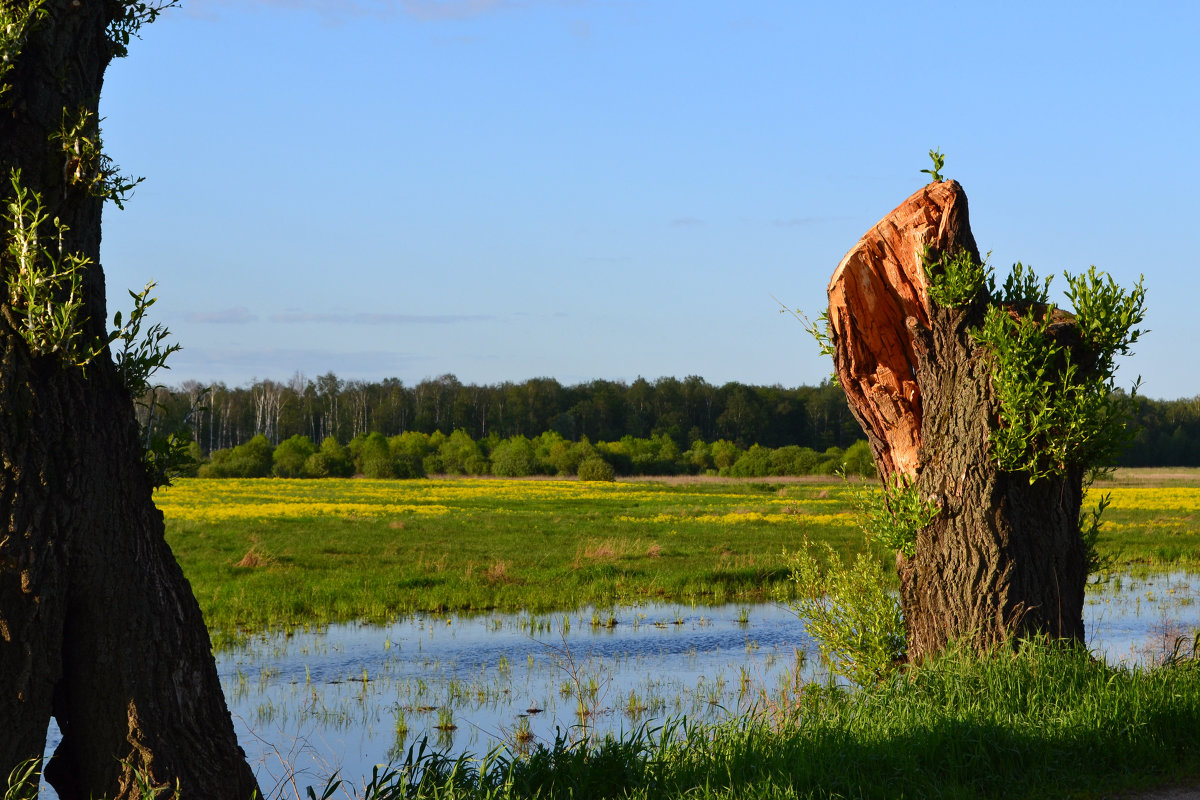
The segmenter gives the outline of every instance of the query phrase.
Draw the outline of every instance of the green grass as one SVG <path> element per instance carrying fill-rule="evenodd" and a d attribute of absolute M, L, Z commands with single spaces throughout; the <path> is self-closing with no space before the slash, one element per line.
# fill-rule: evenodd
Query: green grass
<path fill-rule="evenodd" d="M 192 585 L 211 629 L 225 633 L 356 620 L 380 622 L 413 612 L 552 611 L 648 601 L 706 604 L 763 602 L 791 591 L 785 554 L 803 539 L 830 543 L 845 556 L 864 548 L 862 535 L 855 525 L 847 488 L 837 481 L 657 482 L 586 484 L 574 481 L 504 481 L 469 479 L 438 481 L 264 480 L 186 480 L 156 496 L 166 513 L 168 540 Z M 1200 566 L 1200 488 L 1128 488 L 1117 486 L 1100 541 L 1100 551 L 1121 566 L 1133 564 L 1155 568 Z M 890 555 L 878 549 L 875 556 L 886 562 Z"/>
<path fill-rule="evenodd" d="M 245 510 L 214 522 L 172 505 L 171 493 L 159 497 L 167 517 L 167 536 L 213 630 L 252 629 L 354 620 L 382 621 L 412 612 L 552 611 L 653 600 L 704 604 L 765 601 L 790 588 L 784 551 L 794 547 L 802 535 L 829 542 L 844 553 L 859 549 L 862 541 L 839 485 L 801 483 L 601 484 L 555 481 L 462 480 L 448 481 L 181 481 L 178 489 L 196 495 L 198 504 Z M 292 517 L 256 517 L 255 509 L 275 502 L 301 509 Z M 348 502 L 360 504 L 353 513 L 321 511 Z M 447 509 L 437 514 L 423 513 L 428 508 Z"/>

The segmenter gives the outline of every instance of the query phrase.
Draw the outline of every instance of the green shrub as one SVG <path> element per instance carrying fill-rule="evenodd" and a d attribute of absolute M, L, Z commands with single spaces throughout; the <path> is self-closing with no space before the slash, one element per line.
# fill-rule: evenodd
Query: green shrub
<path fill-rule="evenodd" d="M 771 452 L 769 459 L 769 474 L 777 476 L 793 476 L 810 474 L 821 461 L 820 455 L 810 448 L 793 445 L 777 448 Z"/>
<path fill-rule="evenodd" d="M 578 479 L 585 481 L 614 481 L 615 473 L 613 466 L 598 456 L 591 456 L 580 463 L 578 469 Z"/>
<path fill-rule="evenodd" d="M 846 449 L 843 455 L 844 470 L 846 474 L 860 475 L 864 477 L 875 477 L 876 469 L 869 443 L 864 440 L 860 440 Z"/>
<path fill-rule="evenodd" d="M 496 446 L 491 455 L 492 473 L 497 476 L 506 477 L 522 477 L 534 474 L 538 471 L 538 463 L 533 445 L 525 436 L 516 435 L 502 442 Z"/>
<path fill-rule="evenodd" d="M 272 473 L 277 477 L 288 478 L 296 478 L 304 476 L 304 470 L 308 459 L 316 453 L 316 447 L 308 437 L 297 434 L 282 442 L 274 449 Z"/>
<path fill-rule="evenodd" d="M 905 635 L 899 601 L 892 591 L 882 568 L 868 553 L 859 553 L 851 564 L 846 564 L 832 546 L 825 544 L 825 567 L 821 566 L 806 537 L 801 550 L 791 555 L 790 570 L 800 598 L 793 603 L 823 655 L 830 659 L 832 672 L 843 676 L 862 686 L 871 685 L 894 671 L 905 653 Z"/>
<path fill-rule="evenodd" d="M 373 455 L 366 457 L 360 462 L 359 471 L 364 477 L 372 479 L 388 479 L 397 477 L 393 460 L 389 456 Z"/>
<path fill-rule="evenodd" d="M 266 437 L 260 434 L 243 444 L 230 449 L 213 451 L 210 463 L 200 467 L 199 476 L 206 478 L 247 478 L 266 477 L 271 474 L 274 448 Z"/>
<path fill-rule="evenodd" d="M 328 436 L 322 441 L 319 452 L 313 454 L 305 463 L 304 474 L 309 477 L 348 477 L 354 474 L 354 467 L 347 448 L 343 446 L 332 436 Z"/>
<path fill-rule="evenodd" d="M 720 439 L 713 443 L 711 447 L 711 455 L 713 464 L 717 470 L 726 470 L 731 468 L 735 464 L 742 452 L 742 450 L 734 443 L 724 439 Z"/>
<path fill-rule="evenodd" d="M 352 443 L 352 453 L 356 450 L 355 457 L 355 465 L 356 471 L 369 478 L 390 478 L 395 477 L 395 470 L 389 440 L 381 434 L 376 432 L 368 435 L 360 440 Z"/>
<path fill-rule="evenodd" d="M 729 469 L 728 474 L 737 477 L 762 477 L 770 474 L 771 466 L 771 450 L 756 444 L 748 450 L 741 454 Z"/>
<path fill-rule="evenodd" d="M 425 468 L 426 473 L 467 474 L 472 474 L 468 468 L 468 463 L 482 458 L 482 452 L 479 446 L 465 430 L 457 429 L 438 447 L 437 456 L 440 461 L 440 468 L 432 469 L 427 462 Z"/>

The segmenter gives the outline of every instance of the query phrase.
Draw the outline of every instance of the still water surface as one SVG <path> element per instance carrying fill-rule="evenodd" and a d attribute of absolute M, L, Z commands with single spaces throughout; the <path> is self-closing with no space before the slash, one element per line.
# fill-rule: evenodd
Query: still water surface
<path fill-rule="evenodd" d="M 717 721 L 756 705 L 769 704 L 797 682 L 830 680 L 814 644 L 790 607 L 765 604 L 720 606 L 652 605 L 582 610 L 556 615 L 416 616 L 385 627 L 350 625 L 260 637 L 218 657 L 218 668 L 240 740 L 268 795 L 288 776 L 295 775 L 298 786 L 319 785 L 335 770 L 358 786 L 375 764 L 402 759 L 409 745 L 423 737 L 443 750 L 481 754 L 500 743 L 553 741 L 556 732 L 578 737 L 585 728 L 595 733 L 618 732 L 670 718 Z M 1084 615 L 1090 649 L 1112 663 L 1151 664 L 1181 636 L 1191 637 L 1200 625 L 1200 575 L 1177 572 L 1138 577 L 1123 574 L 1089 586 Z M 57 730 L 51 730 L 47 756 L 57 742 Z"/>

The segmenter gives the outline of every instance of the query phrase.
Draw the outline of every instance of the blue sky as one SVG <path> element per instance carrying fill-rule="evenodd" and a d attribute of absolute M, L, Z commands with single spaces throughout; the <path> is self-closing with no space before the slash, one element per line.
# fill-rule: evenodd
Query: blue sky
<path fill-rule="evenodd" d="M 810 3 L 794 0 L 187 0 L 164 15 L 109 72 L 102 100 L 106 149 L 125 171 L 147 177 L 125 210 L 106 209 L 103 250 L 111 309 L 128 306 L 124 290 L 158 280 L 156 313 L 183 346 L 165 381 L 286 379 L 296 372 L 412 382 L 449 372 L 476 384 L 551 375 L 563 382 L 698 374 L 713 383 L 816 384 L 830 371 L 798 324 L 775 301 L 819 313 L 828 279 L 841 257 L 871 225 L 924 183 L 930 147 L 947 154 L 945 173 L 966 187 L 975 237 L 1001 276 L 1016 260 L 1058 276 L 1096 265 L 1127 286 L 1146 274 L 1150 332 L 1118 374 L 1126 385 L 1141 374 L 1145 395 L 1170 399 L 1200 394 L 1195 348 L 1200 337 L 1199 202 L 1200 3 Z"/>

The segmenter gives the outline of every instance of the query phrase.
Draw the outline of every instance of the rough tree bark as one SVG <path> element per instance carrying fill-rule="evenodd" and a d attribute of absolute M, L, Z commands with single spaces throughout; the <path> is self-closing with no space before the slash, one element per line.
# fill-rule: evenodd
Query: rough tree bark
<path fill-rule="evenodd" d="M 187 797 L 248 798 L 258 788 L 235 735 L 216 672 L 206 628 L 188 584 L 165 542 L 163 519 L 152 501 L 150 480 L 143 468 L 132 403 L 107 350 L 84 369 L 64 366 L 56 356 L 33 353 L 18 331 L 5 291 L 0 318 L 0 490 L 0 688 L 0 778 L 22 760 L 41 756 L 52 714 L 64 736 L 44 774 L 63 799 L 137 796 L 132 771 L 139 770 L 157 785 L 176 783 Z M 104 337 L 106 318 L 104 280 L 99 264 L 101 200 L 72 180 L 61 141 L 54 139 L 67 113 L 96 112 L 104 72 L 113 52 L 106 30 L 119 3 L 45 0 L 46 17 L 34 25 L 4 81 L 9 87 L 0 115 L 0 177 L 7 203 L 10 170 L 21 169 L 23 184 L 39 192 L 50 215 L 69 225 L 64 248 L 92 258 L 83 283 L 86 306 L 85 337 Z M 0 234 L 7 243 L 11 226 L 0 221 Z M 15 267 L 7 255 L 2 265 L 5 276 Z M 5 12 L 31 4 L 6 2 Z"/>
<path fill-rule="evenodd" d="M 944 309 L 930 299 L 923 262 L 926 247 L 942 255 L 965 249 L 977 262 L 979 254 L 969 226 L 966 194 L 956 181 L 944 181 L 923 187 L 872 228 L 841 261 L 829 285 L 829 316 L 837 373 L 853 412 L 866 432 L 882 478 L 915 484 L 920 497 L 938 506 L 936 519 L 918 532 L 914 557 L 897 556 L 909 658 L 918 660 L 956 640 L 983 649 L 1033 632 L 1076 641 L 1083 641 L 1082 607 L 1086 577 L 1086 554 L 1079 523 L 1083 471 L 1074 468 L 1061 478 L 1044 478 L 1031 485 L 1027 474 L 1003 472 L 988 454 L 988 434 L 996 425 L 998 406 L 992 387 L 991 355 L 969 333 L 982 322 L 985 302 Z M 1057 331 L 1065 342 L 1072 326 L 1068 322 Z"/>

